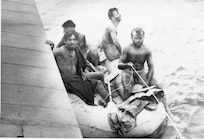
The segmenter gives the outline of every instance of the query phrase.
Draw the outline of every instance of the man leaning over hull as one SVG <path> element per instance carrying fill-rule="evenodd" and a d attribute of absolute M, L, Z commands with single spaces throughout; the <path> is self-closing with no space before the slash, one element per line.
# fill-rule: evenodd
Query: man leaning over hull
<path fill-rule="evenodd" d="M 64 34 L 61 40 L 58 44 L 59 45 L 54 46 L 54 43 L 50 41 L 46 41 L 46 43 L 50 45 L 52 49 L 54 49 L 62 47 L 64 44 L 65 46 L 65 34 L 69 32 L 75 31 L 77 33 L 78 37 L 77 46 L 83 55 L 85 59 L 86 58 L 88 49 L 88 47 L 86 43 L 86 40 L 85 35 L 82 34 L 77 32 L 76 31 L 75 29 L 76 25 L 72 20 L 68 20 L 62 24 L 63 29 L 64 33 Z M 94 66 L 93 64 L 86 60 L 86 63 L 87 67 L 85 71 L 85 74 L 87 78 L 92 79 L 96 79 L 101 80 L 104 84 L 104 76 L 103 72 L 101 72 L 97 71 L 97 70 Z"/>
<path fill-rule="evenodd" d="M 62 77 L 62 79 L 68 92 L 73 93 L 77 95 L 87 103 L 87 104 L 94 105 L 94 95 L 97 91 L 103 99 L 107 98 L 108 94 L 103 84 L 100 80 L 91 79 L 87 79 L 85 75 L 84 71 L 87 65 L 86 66 L 86 61 L 83 56 L 78 46 L 78 35 L 79 34 L 74 31 L 68 31 L 64 36 L 64 43 L 66 44 L 60 47 L 55 47 L 53 51 L 55 57 Z"/>

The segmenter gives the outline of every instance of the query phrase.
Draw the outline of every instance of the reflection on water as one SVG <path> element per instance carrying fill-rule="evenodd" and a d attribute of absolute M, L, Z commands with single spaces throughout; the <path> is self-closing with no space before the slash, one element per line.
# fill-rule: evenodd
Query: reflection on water
<path fill-rule="evenodd" d="M 71 19 L 77 24 L 76 29 L 86 35 L 88 43 L 94 46 L 100 41 L 104 28 L 109 21 L 107 15 L 107 9 L 111 7 L 118 7 L 122 16 L 122 20 L 119 26 L 118 35 L 119 40 L 124 47 L 130 42 L 130 33 L 133 28 L 137 26 L 144 28 L 145 32 L 145 44 L 152 49 L 155 68 L 155 76 L 164 88 L 167 98 L 167 102 L 170 108 L 171 112 L 175 115 L 176 119 L 175 123 L 184 137 L 188 139 L 195 138 L 204 138 L 204 85 L 204 64 L 203 60 L 204 32 L 204 2 L 200 1 L 180 0 L 181 1 L 171 0 L 137 0 L 139 1 L 131 0 L 81 0 L 36 0 L 37 5 L 47 34 L 47 38 L 56 43 L 60 40 L 63 32 L 61 25 L 66 20 Z M 169 122 L 165 133 L 163 137 L 165 139 L 175 138 L 177 135 L 173 125 Z"/>
<path fill-rule="evenodd" d="M 204 108 L 204 95 L 203 91 L 204 89 L 203 84 L 204 86 L 204 81 L 200 80 L 199 81 L 197 80 L 195 84 L 193 84 L 193 80 L 196 76 L 192 77 L 190 81 L 188 78 L 181 82 L 177 81 L 177 83 L 172 83 L 172 81 L 169 82 L 169 85 L 165 86 L 168 88 L 166 88 L 167 92 L 169 91 L 173 91 L 173 93 L 169 94 L 169 98 L 172 100 L 168 100 L 169 104 L 168 102 L 171 111 L 174 115 L 175 116 L 179 117 L 179 120 L 175 122 L 180 131 L 185 138 L 190 139 L 195 138 L 195 139 L 204 137 L 204 127 L 202 123 L 204 123 L 204 119 L 203 117 L 204 111 L 203 106 Z M 163 138 L 174 138 L 176 133 L 171 125 L 171 123 L 168 124 L 170 124 L 166 131 Z M 180 76 L 177 77 L 180 78 Z"/>

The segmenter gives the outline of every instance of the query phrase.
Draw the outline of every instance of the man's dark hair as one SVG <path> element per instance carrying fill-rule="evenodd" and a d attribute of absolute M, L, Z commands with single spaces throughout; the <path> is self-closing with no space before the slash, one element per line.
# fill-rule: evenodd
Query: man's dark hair
<path fill-rule="evenodd" d="M 73 34 L 75 36 L 78 41 L 79 34 L 75 31 L 70 31 L 65 33 L 63 39 L 64 37 L 64 41 L 67 41 L 69 37 L 70 38 Z"/>
<path fill-rule="evenodd" d="M 108 16 L 111 21 L 111 17 L 113 17 L 113 11 L 118 11 L 118 9 L 116 8 L 110 8 L 108 11 Z"/>
<path fill-rule="evenodd" d="M 131 38 L 133 36 L 133 32 L 135 32 L 139 35 L 142 35 L 144 38 L 145 33 L 143 29 L 138 27 L 136 28 L 134 28 L 131 33 Z"/>
<path fill-rule="evenodd" d="M 71 27 L 75 27 L 76 26 L 74 22 L 71 20 L 67 20 L 69 21 L 64 22 L 62 26 L 64 28 Z"/>

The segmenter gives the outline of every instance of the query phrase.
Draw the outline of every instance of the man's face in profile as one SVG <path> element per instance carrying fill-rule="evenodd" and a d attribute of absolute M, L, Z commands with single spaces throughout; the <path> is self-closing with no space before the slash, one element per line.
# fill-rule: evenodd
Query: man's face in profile
<path fill-rule="evenodd" d="M 121 13 L 120 15 L 119 11 L 115 11 L 117 10 L 113 11 L 113 16 L 117 21 L 121 21 Z"/>

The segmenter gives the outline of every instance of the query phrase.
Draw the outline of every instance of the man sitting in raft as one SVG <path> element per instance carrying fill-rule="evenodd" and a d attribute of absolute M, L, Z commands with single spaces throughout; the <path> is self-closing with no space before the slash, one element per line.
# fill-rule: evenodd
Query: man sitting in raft
<path fill-rule="evenodd" d="M 86 67 L 86 61 L 84 58 L 77 45 L 78 43 L 78 35 L 79 34 L 74 31 L 68 31 L 64 36 L 64 41 L 65 45 L 62 46 L 57 48 L 55 47 L 53 51 L 55 57 L 62 77 L 62 79 L 68 92 L 73 93 L 77 95 L 88 104 L 93 105 L 94 105 L 94 92 L 98 92 L 103 99 L 107 98 L 108 94 L 108 93 L 104 87 L 102 82 L 100 80 L 88 79 L 84 76 L 84 70 Z"/>
<path fill-rule="evenodd" d="M 121 78 L 122 82 L 121 87 L 124 86 L 124 90 L 121 90 L 119 91 L 122 99 L 125 100 L 130 96 L 133 88 L 134 83 L 135 84 L 140 84 L 144 86 L 142 87 L 146 87 L 144 83 L 130 67 L 131 65 L 136 69 L 140 76 L 141 76 L 148 86 L 152 86 L 153 85 L 158 87 L 158 86 L 155 79 L 153 77 L 154 72 L 154 68 L 152 58 L 152 54 L 151 52 L 143 43 L 145 32 L 140 28 L 134 28 L 131 33 L 132 43 L 126 47 L 124 48 L 120 62 L 118 66 L 118 68 L 122 70 L 121 74 Z M 147 63 L 148 67 L 148 72 L 146 73 L 144 69 L 145 62 Z M 127 66 L 127 62 L 128 64 L 130 66 Z"/>
<path fill-rule="evenodd" d="M 72 20 L 68 20 L 62 24 L 63 29 L 64 33 L 64 34 L 61 40 L 58 44 L 59 45 L 54 46 L 54 43 L 50 41 L 46 41 L 46 43 L 50 45 L 52 50 L 56 48 L 57 48 L 61 47 L 65 45 L 65 41 L 64 36 L 67 32 L 74 31 L 78 34 L 78 45 L 76 45 L 80 48 L 79 49 L 83 55 L 84 57 L 85 58 L 86 58 L 88 49 L 88 47 L 86 43 L 86 38 L 84 34 L 78 33 L 75 29 L 76 25 Z M 103 72 L 98 71 L 94 66 L 94 65 L 87 60 L 86 61 L 87 67 L 85 71 L 85 74 L 87 78 L 91 79 L 95 79 L 100 80 L 104 83 L 104 76 Z"/>

